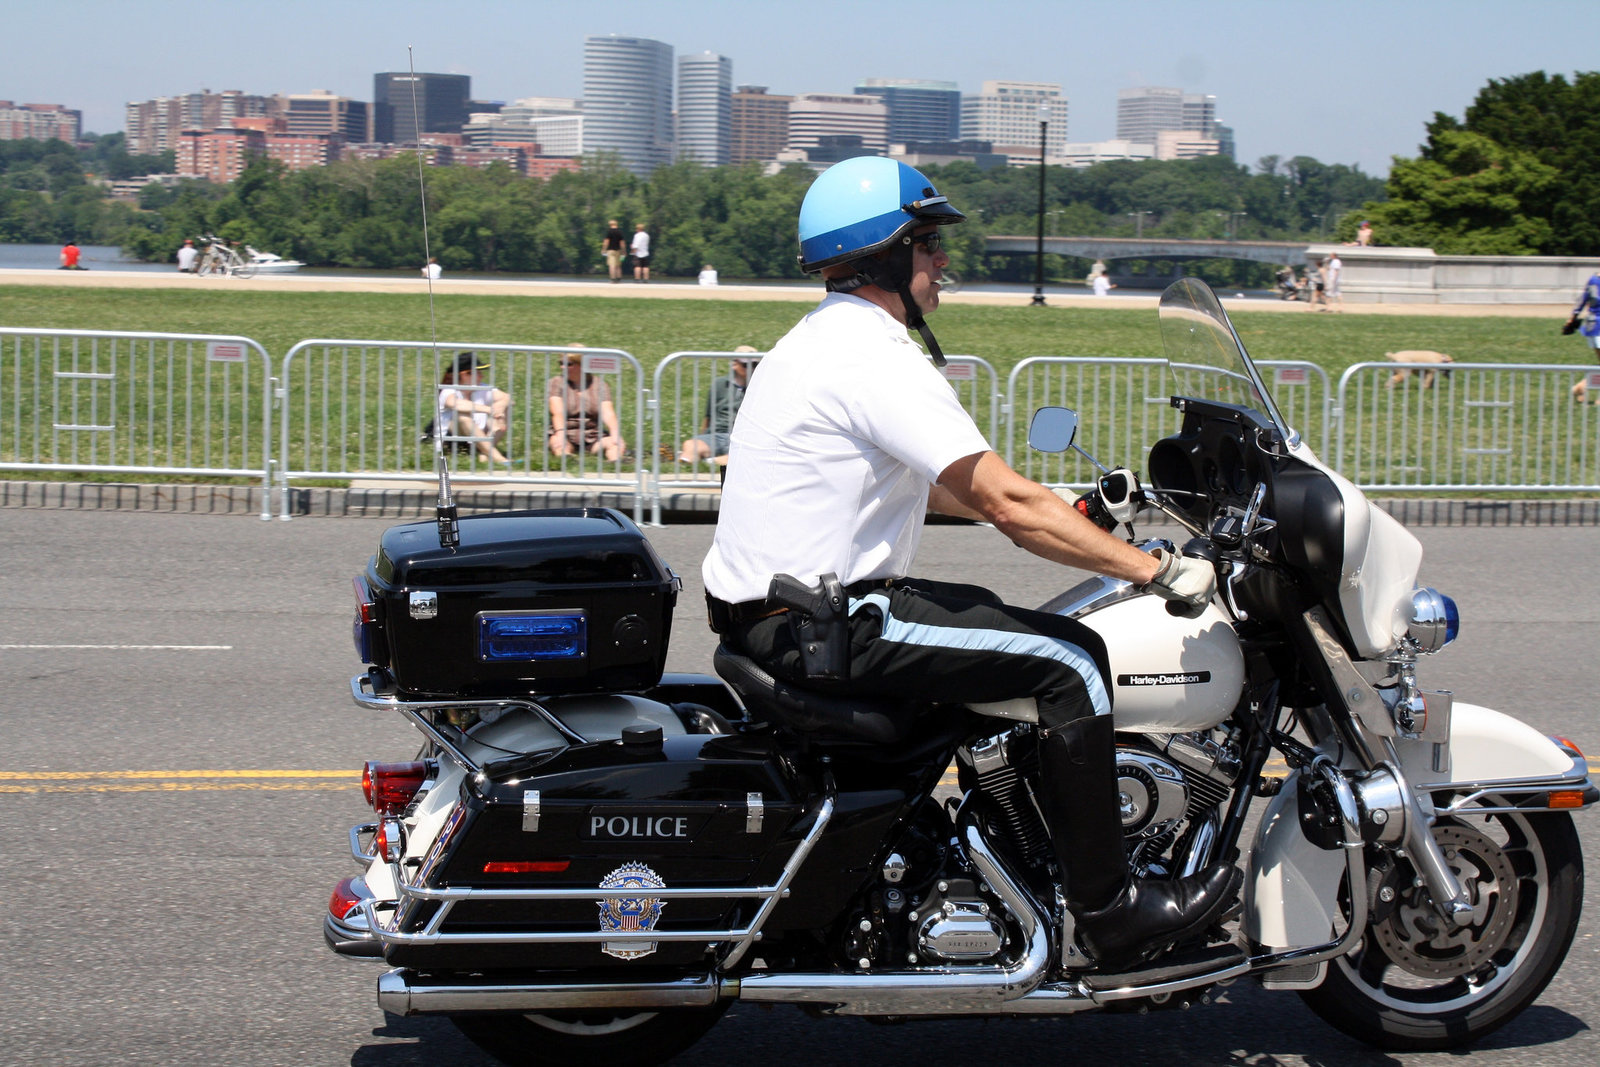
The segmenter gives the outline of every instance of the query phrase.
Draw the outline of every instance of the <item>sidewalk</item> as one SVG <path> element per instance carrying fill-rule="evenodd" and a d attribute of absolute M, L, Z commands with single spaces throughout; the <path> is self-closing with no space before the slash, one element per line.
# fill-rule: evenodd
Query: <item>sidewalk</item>
<path fill-rule="evenodd" d="M 0 507 L 64 510 L 111 510 L 278 517 L 278 493 L 265 500 L 261 486 L 165 485 L 160 484 L 0 481 Z M 1388 499 L 1375 502 L 1408 527 L 1600 527 L 1600 499 L 1519 500 Z M 384 518 L 402 520 L 432 517 L 438 491 L 420 482 L 338 488 L 291 488 L 288 495 L 291 518 Z M 558 490 L 545 486 L 518 488 L 508 483 L 490 488 L 458 487 L 453 494 L 460 515 L 539 508 L 612 507 L 632 516 L 636 503 L 635 494 L 589 486 Z M 714 523 L 720 503 L 720 491 L 711 488 L 665 492 L 660 503 L 663 524 Z M 644 522 L 650 519 L 648 500 L 637 503 Z M 1141 526 L 1163 525 L 1147 519 Z"/>

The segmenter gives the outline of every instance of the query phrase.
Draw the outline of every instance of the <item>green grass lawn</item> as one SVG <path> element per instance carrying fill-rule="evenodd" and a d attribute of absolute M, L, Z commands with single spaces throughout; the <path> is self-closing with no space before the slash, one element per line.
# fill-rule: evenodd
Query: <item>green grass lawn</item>
<path fill-rule="evenodd" d="M 243 335 L 264 345 L 275 370 L 294 343 L 313 338 L 425 341 L 430 335 L 428 302 L 419 295 L 91 289 L 80 291 L 51 287 L 0 287 L 0 326 Z M 439 339 L 449 344 L 497 343 L 554 346 L 572 343 L 627 350 L 640 360 L 647 380 L 670 352 L 685 350 L 727 351 L 742 343 L 766 350 L 807 310 L 802 303 L 615 298 L 437 294 L 434 299 Z M 1241 337 L 1256 360 L 1305 360 L 1321 366 L 1335 389 L 1341 372 L 1353 363 L 1382 360 L 1386 351 L 1434 348 L 1467 363 L 1559 363 L 1587 367 L 1588 348 L 1559 332 L 1560 323 L 1539 318 L 1291 313 L 1252 309 L 1242 302 L 1228 308 Z M 1154 309 L 952 305 L 939 310 L 932 322 L 946 353 L 979 356 L 994 366 L 1003 387 L 1011 367 L 1027 357 L 1158 358 L 1163 354 Z M 384 422 L 390 444 L 382 469 L 408 470 L 427 459 L 414 442 L 432 385 L 412 371 L 414 396 L 366 397 L 372 419 Z M 13 358 L 10 370 L 0 363 L 0 454 L 18 455 L 34 439 L 22 433 L 6 439 L 4 422 L 23 422 L 17 399 L 32 385 L 42 410 L 47 399 Z M 1075 377 L 1056 397 L 1088 411 L 1125 402 L 1114 390 L 1080 385 Z M 523 454 L 541 452 L 539 399 L 517 397 L 527 422 L 516 445 Z M 353 448 L 354 432 L 312 442 L 293 430 L 294 443 L 326 451 Z M 619 397 L 625 428 L 637 425 L 628 398 Z M 375 469 L 369 457 L 344 463 L 346 470 Z M 543 379 L 534 377 L 516 388 L 538 394 Z M 129 410 L 124 422 L 149 421 L 149 413 Z M 219 442 L 235 431 L 217 426 L 210 435 Z M 685 413 L 672 426 L 690 426 L 698 416 Z M 248 391 L 248 384 L 230 381 L 222 390 Z M 1107 455 L 1107 461 L 1137 462 L 1132 455 Z M 314 470 L 340 469 L 332 459 Z M 1317 441 L 1311 416 L 1303 427 Z"/>
<path fill-rule="evenodd" d="M 258 340 L 277 359 L 298 341 L 316 337 L 424 340 L 430 336 L 428 302 L 419 295 L 340 293 L 268 293 L 6 287 L 0 290 L 0 326 L 240 334 Z M 440 340 L 546 345 L 574 343 L 629 350 L 650 370 L 664 356 L 678 350 L 730 350 L 741 343 L 768 349 L 806 309 L 798 303 L 573 297 L 440 295 L 433 298 Z M 1314 361 L 1334 377 L 1351 363 L 1381 359 L 1386 351 L 1433 348 L 1466 362 L 1584 363 L 1589 355 L 1582 344 L 1559 333 L 1560 322 L 1529 318 L 1285 313 L 1230 308 L 1236 327 L 1255 359 Z M 1003 373 L 1019 359 L 1037 355 L 1161 357 L 1154 310 L 969 306 L 949 304 L 931 320 L 946 352 L 982 356 Z"/>

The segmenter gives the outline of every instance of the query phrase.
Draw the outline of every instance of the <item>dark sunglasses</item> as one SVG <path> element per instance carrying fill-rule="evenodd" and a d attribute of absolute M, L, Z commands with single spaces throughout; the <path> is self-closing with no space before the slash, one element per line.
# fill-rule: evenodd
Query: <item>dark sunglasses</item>
<path fill-rule="evenodd" d="M 942 242 L 940 233 L 936 230 L 924 234 L 907 236 L 907 240 L 910 244 L 921 247 L 930 255 L 935 254 L 940 250 Z"/>

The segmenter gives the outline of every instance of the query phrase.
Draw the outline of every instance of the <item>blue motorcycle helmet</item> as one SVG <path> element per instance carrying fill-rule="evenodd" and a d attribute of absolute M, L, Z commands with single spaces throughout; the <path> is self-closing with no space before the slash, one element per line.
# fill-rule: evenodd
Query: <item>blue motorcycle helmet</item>
<path fill-rule="evenodd" d="M 913 250 L 910 238 L 913 229 L 930 224 L 945 225 L 964 221 L 965 215 L 954 208 L 917 169 L 885 157 L 862 156 L 844 160 L 830 167 L 814 181 L 803 200 L 799 217 L 800 268 L 810 274 L 841 263 L 854 266 L 854 275 L 827 279 L 828 290 L 847 293 L 870 283 L 900 295 L 906 314 L 906 326 L 919 330 L 937 365 L 944 366 L 944 358 L 910 292 Z"/>

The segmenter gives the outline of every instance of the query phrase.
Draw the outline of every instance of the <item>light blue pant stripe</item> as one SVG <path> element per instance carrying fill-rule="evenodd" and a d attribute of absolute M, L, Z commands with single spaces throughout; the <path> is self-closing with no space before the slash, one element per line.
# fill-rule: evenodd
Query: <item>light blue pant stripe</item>
<path fill-rule="evenodd" d="M 972 651 L 993 651 L 1007 654 L 1036 656 L 1061 661 L 1082 678 L 1096 715 L 1111 714 L 1111 704 L 1096 663 L 1076 646 L 1067 641 L 1042 635 L 991 629 L 973 629 L 907 622 L 893 617 L 887 593 L 875 592 L 851 601 L 849 611 L 852 615 L 862 606 L 870 604 L 878 609 L 882 619 L 881 639 L 911 645 Z"/>

